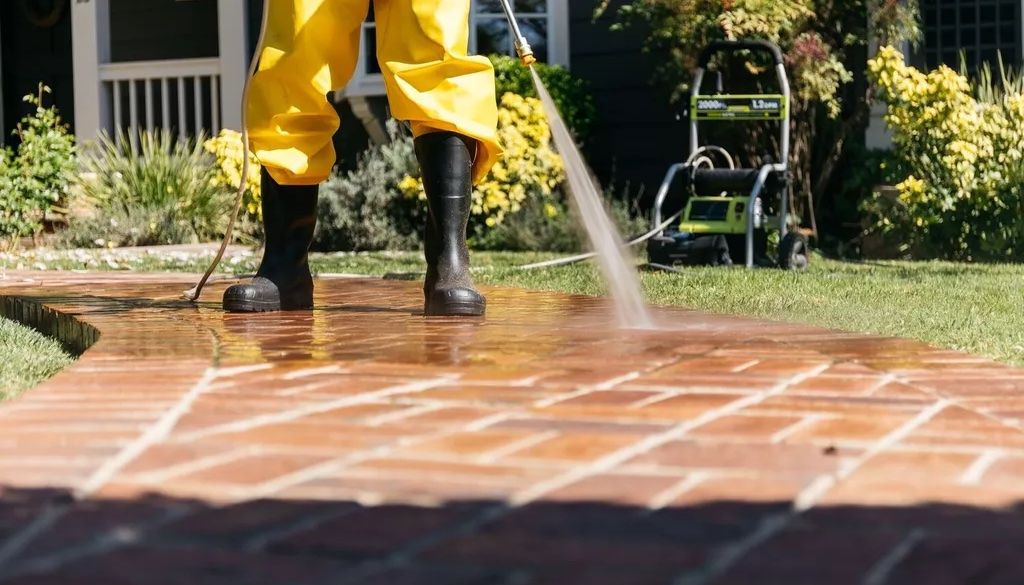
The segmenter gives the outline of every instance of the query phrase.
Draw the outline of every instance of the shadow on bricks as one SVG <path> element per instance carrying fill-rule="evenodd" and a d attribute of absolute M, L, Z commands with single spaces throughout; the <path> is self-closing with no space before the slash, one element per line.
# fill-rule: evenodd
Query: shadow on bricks
<path fill-rule="evenodd" d="M 833 583 L 951 584 L 1024 582 L 1024 510 L 1019 505 L 997 510 L 960 505 L 930 504 L 907 506 L 822 506 L 795 518 L 789 501 L 709 501 L 674 504 L 658 509 L 593 501 L 543 501 L 517 507 L 495 500 L 450 501 L 431 506 L 380 502 L 372 506 L 344 500 L 259 500 L 216 507 L 197 500 L 171 498 L 155 494 L 126 499 L 97 499 L 75 502 L 63 491 L 6 489 L 0 499 L 0 535 L 6 539 L 4 553 L 12 553 L 10 537 L 34 517 L 48 521 L 19 542 L 16 554 L 4 558 L 2 583 L 22 585 L 62 584 L 237 585 L 374 583 L 379 584 L 583 584 L 756 583 L 760 584 Z"/>

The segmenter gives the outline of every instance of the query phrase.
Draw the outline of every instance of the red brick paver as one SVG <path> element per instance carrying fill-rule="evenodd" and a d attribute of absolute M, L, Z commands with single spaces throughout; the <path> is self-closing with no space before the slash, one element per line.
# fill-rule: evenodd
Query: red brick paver
<path fill-rule="evenodd" d="M 661 308 L 662 331 L 627 331 L 611 328 L 605 300 L 540 292 L 492 289 L 487 320 L 423 319 L 416 284 L 360 279 L 321 279 L 315 312 L 242 316 L 218 311 L 219 283 L 198 308 L 179 300 L 192 278 L 180 275 L 58 274 L 15 272 L 0 281 L 1 311 L 89 351 L 74 366 L 18 399 L 0 406 L 0 580 L 13 583 L 383 584 L 1024 583 L 1024 516 L 1018 506 L 1024 495 L 1024 371 L 914 342 Z"/>

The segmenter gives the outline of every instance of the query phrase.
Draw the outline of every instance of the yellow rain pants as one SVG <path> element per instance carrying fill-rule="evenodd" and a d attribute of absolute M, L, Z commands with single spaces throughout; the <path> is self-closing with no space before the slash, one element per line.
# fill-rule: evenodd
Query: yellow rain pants
<path fill-rule="evenodd" d="M 255 154 L 279 185 L 317 184 L 327 178 L 336 160 L 332 139 L 340 121 L 326 94 L 346 86 L 358 60 L 360 36 L 370 0 L 270 0 L 268 27 L 257 73 L 252 81 L 247 111 L 251 140 Z M 473 172 L 476 182 L 484 176 L 502 152 L 497 139 L 497 112 L 493 69 L 485 57 L 467 56 L 470 0 L 373 0 L 376 20 L 378 55 L 393 116 L 410 123 L 415 136 L 434 131 L 452 131 L 478 140 Z"/>

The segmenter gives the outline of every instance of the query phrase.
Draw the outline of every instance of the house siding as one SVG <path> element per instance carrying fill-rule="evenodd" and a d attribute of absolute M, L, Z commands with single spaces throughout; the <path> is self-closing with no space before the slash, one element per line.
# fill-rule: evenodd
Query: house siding
<path fill-rule="evenodd" d="M 219 53 L 217 1 L 212 0 L 181 2 L 174 0 L 110 0 L 110 36 L 111 61 L 116 62 L 217 57 Z"/>
<path fill-rule="evenodd" d="M 572 73 L 590 82 L 598 113 L 598 122 L 587 148 L 588 161 L 604 184 L 614 183 L 620 190 L 627 186 L 633 195 L 643 188 L 645 205 L 651 201 L 669 165 L 686 158 L 687 130 L 684 121 L 676 118 L 679 110 L 670 105 L 665 94 L 652 86 L 654 59 L 642 52 L 644 32 L 632 29 L 620 32 L 609 31 L 614 13 L 624 1 L 613 0 L 604 16 L 596 21 L 593 17 L 594 2 L 590 0 L 570 0 L 570 44 Z"/>
<path fill-rule="evenodd" d="M 20 118 L 32 112 L 32 106 L 22 101 L 22 97 L 29 93 L 35 93 L 40 82 L 50 87 L 53 92 L 47 102 L 57 106 L 66 122 L 73 125 L 74 119 L 74 89 L 72 63 L 70 9 L 66 10 L 57 23 L 50 28 L 40 28 L 32 24 L 26 19 L 19 3 L 8 0 L 0 0 L 0 33 L 2 64 L 3 131 L 0 135 L 0 144 L 10 144 L 17 140 L 10 135 Z"/>

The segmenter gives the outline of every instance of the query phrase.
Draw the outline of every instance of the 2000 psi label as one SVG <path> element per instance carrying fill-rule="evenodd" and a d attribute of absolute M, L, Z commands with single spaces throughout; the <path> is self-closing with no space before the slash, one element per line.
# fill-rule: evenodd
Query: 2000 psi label
<path fill-rule="evenodd" d="M 696 96 L 692 99 L 691 112 L 694 119 L 699 120 L 762 120 L 781 119 L 785 117 L 788 104 L 784 96 L 780 95 L 738 96 Z"/>

